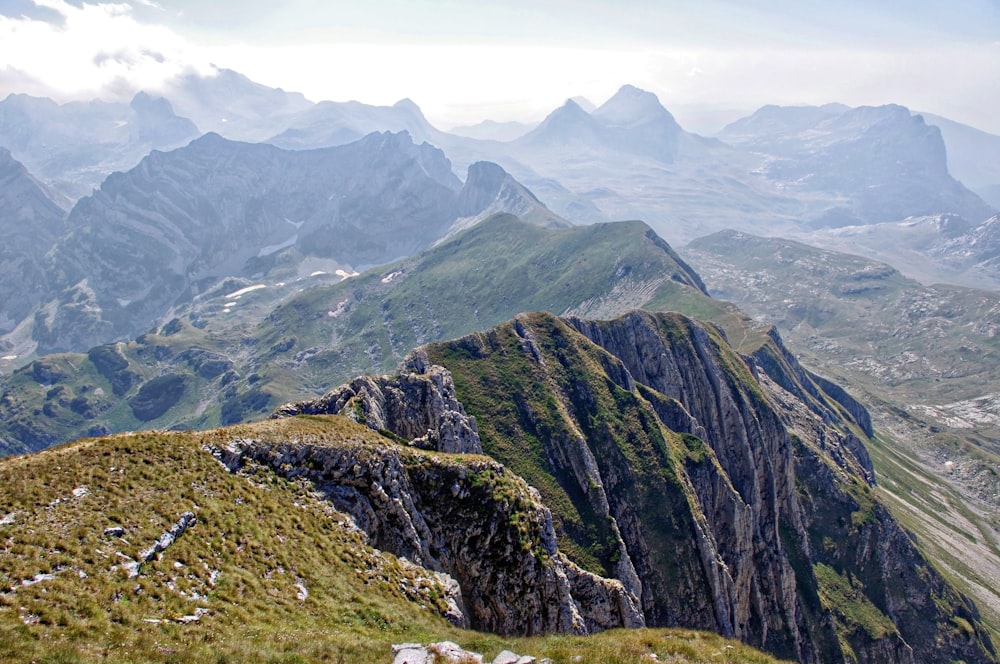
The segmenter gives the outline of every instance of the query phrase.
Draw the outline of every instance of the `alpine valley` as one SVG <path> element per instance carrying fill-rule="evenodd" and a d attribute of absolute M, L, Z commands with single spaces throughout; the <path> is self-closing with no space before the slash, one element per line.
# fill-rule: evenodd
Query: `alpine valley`
<path fill-rule="evenodd" d="M 997 425 L 997 314 L 996 171 L 981 166 L 1000 138 L 900 107 L 765 107 L 708 138 L 684 130 L 654 95 L 627 84 L 600 107 L 571 99 L 536 126 L 485 124 L 449 134 L 432 126 L 409 99 L 388 107 L 307 99 L 218 69 L 121 104 L 11 96 L 0 103 L 0 454 L 0 660 L 15 662 L 427 661 L 449 647 L 469 661 L 636 662 L 997 662 L 1000 633 L 1000 436 Z M 870 258 L 833 252 L 846 245 Z"/>

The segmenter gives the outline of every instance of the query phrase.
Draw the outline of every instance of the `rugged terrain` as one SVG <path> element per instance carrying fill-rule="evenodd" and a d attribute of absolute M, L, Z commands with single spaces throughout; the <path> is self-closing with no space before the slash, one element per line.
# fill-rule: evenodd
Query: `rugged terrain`
<path fill-rule="evenodd" d="M 275 653 L 371 659 L 371 644 L 451 634 L 481 650 L 494 639 L 455 632 L 443 620 L 503 634 L 588 633 L 618 626 L 678 626 L 716 631 L 799 661 L 995 661 L 994 651 L 973 607 L 936 575 L 881 503 L 863 446 L 864 410 L 842 392 L 835 398 L 789 357 L 773 334 L 752 360 L 736 355 L 717 328 L 676 315 L 635 312 L 607 323 L 530 313 L 486 332 L 418 350 L 395 377 L 361 378 L 317 400 L 282 407 L 279 420 L 199 433 L 132 434 L 86 441 L 0 464 L 13 481 L 3 482 L 3 523 L 10 553 L 1 563 L 7 589 L 0 602 L 7 653 L 77 652 L 89 658 L 139 652 L 156 659 L 202 657 L 206 651 Z M 584 661 L 631 661 L 600 646 L 580 654 Z M 663 633 L 641 632 L 645 651 L 666 655 Z M 542 639 L 517 645 L 520 652 L 552 650 L 557 642 Z M 340 412 L 366 426 L 318 414 Z M 335 629 L 320 626 L 337 615 Z"/>
<path fill-rule="evenodd" d="M 203 433 L 149 432 L 84 441 L 31 456 L 0 460 L 0 529 L 5 549 L 0 561 L 0 658 L 7 662 L 53 661 L 164 662 L 392 661 L 391 643 L 449 639 L 491 656 L 508 647 L 563 662 L 579 654 L 583 662 L 639 662 L 650 653 L 692 663 L 725 651 L 744 661 L 766 663 L 773 659 L 715 635 L 676 630 L 641 630 L 588 637 L 553 636 L 523 639 L 463 630 L 452 625 L 454 581 L 374 547 L 346 514 L 335 509 L 323 484 L 242 456 L 225 456 L 226 450 L 267 445 L 273 453 L 321 459 L 348 458 L 374 472 L 380 462 L 395 459 L 399 470 L 429 480 L 446 478 L 489 500 L 498 517 L 496 543 L 530 546 L 545 513 L 522 482 L 485 457 L 443 455 L 402 446 L 344 418 L 292 418 Z M 492 478 L 491 483 L 474 485 L 479 471 Z M 212 452 L 234 465 L 227 469 Z M 506 516 L 519 519 L 508 527 Z"/>
<path fill-rule="evenodd" d="M 416 254 L 451 233 L 499 212 L 515 212 L 534 223 L 565 226 L 570 223 L 550 212 L 527 190 L 496 165 L 481 163 L 470 165 L 465 184 L 452 173 L 452 165 L 437 148 L 414 144 L 407 134 L 374 134 L 348 145 L 312 151 L 286 151 L 269 145 L 232 142 L 211 133 L 172 153 L 153 152 L 131 171 L 111 175 L 95 193 L 78 201 L 56 235 L 45 230 L 45 218 L 35 221 L 34 261 L 43 267 L 32 287 L 21 292 L 2 312 L 21 327 L 8 335 L 7 343 L 17 356 L 86 349 L 97 344 L 135 337 L 170 319 L 169 310 L 216 288 L 228 278 L 254 278 L 272 284 L 325 274 L 345 276 L 361 269 Z M 27 209 L 30 201 L 18 199 L 18 208 Z M 15 243 L 8 251 L 23 250 Z"/>
<path fill-rule="evenodd" d="M 1000 599 L 995 592 L 1000 580 L 1000 495 L 997 490 L 1000 452 L 996 397 L 991 387 L 1000 379 L 996 331 L 1000 314 L 1000 297 L 996 292 L 943 285 L 924 286 L 883 264 L 864 258 L 812 248 L 792 241 L 727 232 L 697 240 L 684 250 L 707 280 L 713 294 L 733 301 L 760 321 L 776 325 L 805 363 L 847 387 L 871 407 L 879 433 L 872 450 L 884 490 L 891 494 L 898 514 L 906 516 L 907 524 L 921 534 L 921 541 L 991 616 L 1000 616 Z"/>
<path fill-rule="evenodd" d="M 227 280 L 174 312 L 175 319 L 129 342 L 97 346 L 85 353 L 49 354 L 0 379 L 4 395 L 0 401 L 0 438 L 4 451 L 28 451 L 82 436 L 147 428 L 203 428 L 266 415 L 281 402 L 321 394 L 333 385 L 360 374 L 389 371 L 416 345 L 459 336 L 497 324 L 526 309 L 611 317 L 635 307 L 671 308 L 736 324 L 744 318 L 734 308 L 707 297 L 696 274 L 643 222 L 630 222 L 570 228 L 545 228 L 500 214 L 415 257 L 321 288 L 321 275 L 286 281 Z M 288 301 L 272 311 L 275 302 Z"/>

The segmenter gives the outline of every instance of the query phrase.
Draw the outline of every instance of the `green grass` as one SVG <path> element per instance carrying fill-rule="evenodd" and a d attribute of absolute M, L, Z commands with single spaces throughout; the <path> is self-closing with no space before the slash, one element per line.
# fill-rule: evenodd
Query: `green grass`
<path fill-rule="evenodd" d="M 245 437 L 312 441 L 316 443 L 385 446 L 393 443 L 341 417 L 320 417 L 275 421 L 204 432 L 152 432 L 83 441 L 28 456 L 0 461 L 0 517 L 11 515 L 0 531 L 0 660 L 12 662 L 391 662 L 391 643 L 450 639 L 494 656 L 503 647 L 567 662 L 578 653 L 584 661 L 637 662 L 645 652 L 681 656 L 680 661 L 711 661 L 717 651 L 741 661 L 769 662 L 773 659 L 715 636 L 683 631 L 655 630 L 605 634 L 590 638 L 548 637 L 513 639 L 460 630 L 446 623 L 433 608 L 441 595 L 425 580 L 423 595 L 401 589 L 403 580 L 413 578 L 412 568 L 366 546 L 340 515 L 302 480 L 287 480 L 260 466 L 232 475 L 203 447 Z M 197 523 L 132 579 L 121 566 L 122 554 L 134 558 L 189 509 L 197 514 Z M 482 478 L 503 499 L 504 483 L 494 476 Z M 123 537 L 103 535 L 110 526 L 124 528 Z M 206 609 L 197 622 L 176 621 Z M 53 577 L 26 585 L 40 574 Z M 309 590 L 302 600 L 298 583 Z"/>
<path fill-rule="evenodd" d="M 834 612 L 838 620 L 850 631 L 861 629 L 872 639 L 880 639 L 892 634 L 896 634 L 897 630 L 893 622 L 870 601 L 865 594 L 863 584 L 848 573 L 842 573 L 823 563 L 815 563 L 812 568 L 818 583 L 820 596 L 825 606 Z"/>

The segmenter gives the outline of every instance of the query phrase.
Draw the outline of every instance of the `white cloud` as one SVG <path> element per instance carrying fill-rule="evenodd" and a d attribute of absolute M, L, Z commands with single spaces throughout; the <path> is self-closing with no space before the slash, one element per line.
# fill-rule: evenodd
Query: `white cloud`
<path fill-rule="evenodd" d="M 133 19 L 131 6 L 124 3 L 83 4 L 78 7 L 61 0 L 34 0 L 36 5 L 56 12 L 63 20 L 52 22 L 24 17 L 0 16 L 0 62 L 5 64 L 0 71 L 0 86 L 8 87 L 17 82 L 31 81 L 35 93 L 44 91 L 58 99 L 89 97 L 116 98 L 129 96 L 139 89 L 156 89 L 164 81 L 196 66 L 202 59 L 198 49 L 167 28 L 141 23 Z M 17 92 L 23 89 L 6 89 L 1 92 Z"/>

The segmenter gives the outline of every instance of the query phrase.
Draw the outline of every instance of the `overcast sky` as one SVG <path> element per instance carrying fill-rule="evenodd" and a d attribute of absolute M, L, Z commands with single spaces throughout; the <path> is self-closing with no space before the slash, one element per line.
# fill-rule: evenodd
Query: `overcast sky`
<path fill-rule="evenodd" d="M 697 123 L 694 108 L 752 110 L 764 104 L 818 104 L 837 101 L 851 105 L 897 103 L 1000 133 L 1000 0 L 822 0 L 700 0 L 696 3 L 667 0 L 508 0 L 500 4 L 459 0 L 220 0 L 136 0 L 108 3 L 56 0 L 0 0 L 0 96 L 19 91 L 61 99 L 130 97 L 138 88 L 155 90 L 165 79 L 190 70 L 209 72 L 209 64 L 235 70 L 260 83 L 304 93 L 310 99 L 390 104 L 406 96 L 414 100 L 434 123 L 443 128 L 482 120 L 539 119 L 569 97 L 580 95 L 600 104 L 625 82 L 650 90 L 685 124 Z"/>

